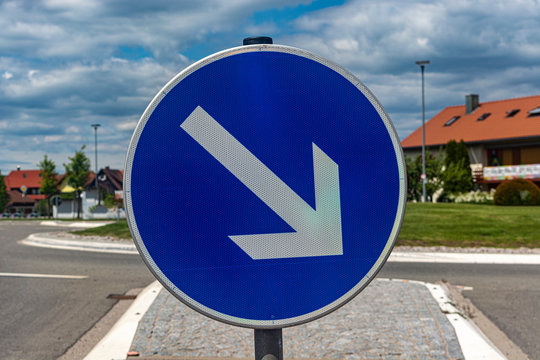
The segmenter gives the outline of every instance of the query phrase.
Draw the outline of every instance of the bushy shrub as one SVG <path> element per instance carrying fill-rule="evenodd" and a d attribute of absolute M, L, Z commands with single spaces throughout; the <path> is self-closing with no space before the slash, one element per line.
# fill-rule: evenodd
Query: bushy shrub
<path fill-rule="evenodd" d="M 497 205 L 540 205 L 540 188 L 531 181 L 523 179 L 514 179 L 501 183 L 497 188 L 494 197 L 494 203 Z"/>
<path fill-rule="evenodd" d="M 446 194 L 452 194 L 465 193 L 473 190 L 473 183 L 472 174 L 470 166 L 470 162 L 467 148 L 462 139 L 459 143 L 454 140 L 450 140 L 446 145 L 444 162 L 445 170 L 443 174 L 443 189 Z"/>

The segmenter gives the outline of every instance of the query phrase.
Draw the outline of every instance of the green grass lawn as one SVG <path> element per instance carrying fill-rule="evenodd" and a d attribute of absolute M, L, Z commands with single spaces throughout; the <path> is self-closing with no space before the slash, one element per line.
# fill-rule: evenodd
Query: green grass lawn
<path fill-rule="evenodd" d="M 540 248 L 540 206 L 505 206 L 441 203 L 434 204 L 430 203 L 408 203 L 404 220 L 397 245 L 428 246 L 473 247 L 477 246 L 514 248 L 519 247 Z"/>
<path fill-rule="evenodd" d="M 88 235 L 105 236 L 109 236 L 124 239 L 131 239 L 132 237 L 126 220 L 121 220 L 104 226 L 102 226 L 95 228 L 91 228 L 83 230 L 73 231 L 71 232 L 80 235 Z"/>
<path fill-rule="evenodd" d="M 512 207 L 488 205 L 478 205 L 443 203 L 434 204 L 408 203 L 403 224 L 397 245 L 424 246 L 475 247 L 495 247 L 514 248 L 519 247 L 540 248 L 540 206 L 532 207 Z M 121 221 L 106 226 L 74 232 L 83 235 L 91 235 L 112 236 L 129 239 L 131 236 L 126 221 Z"/>

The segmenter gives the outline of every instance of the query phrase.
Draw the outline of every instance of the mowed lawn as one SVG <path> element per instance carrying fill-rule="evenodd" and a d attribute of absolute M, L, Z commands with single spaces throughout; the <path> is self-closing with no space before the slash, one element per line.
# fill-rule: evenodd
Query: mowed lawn
<path fill-rule="evenodd" d="M 509 207 L 504 206 L 441 203 L 408 203 L 403 224 L 397 245 L 424 246 L 475 247 L 492 247 L 515 248 L 519 247 L 540 248 L 540 206 Z M 129 239 L 131 236 L 126 221 L 121 221 L 107 226 L 75 232 L 82 235 L 89 235 L 112 236 Z"/>
<path fill-rule="evenodd" d="M 447 203 L 408 203 L 404 221 L 398 241 L 398 245 L 427 246 L 472 247 L 480 246 L 514 248 L 519 247 L 540 248 L 540 206 L 503 206 Z"/>

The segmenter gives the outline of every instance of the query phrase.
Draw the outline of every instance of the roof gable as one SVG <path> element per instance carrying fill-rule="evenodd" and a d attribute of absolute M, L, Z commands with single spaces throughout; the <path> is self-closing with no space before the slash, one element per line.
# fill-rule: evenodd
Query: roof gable
<path fill-rule="evenodd" d="M 123 189 L 123 170 L 111 169 L 108 167 L 100 170 L 98 174 L 98 179 L 100 186 L 105 188 L 109 191 L 119 191 Z"/>
<path fill-rule="evenodd" d="M 506 139 L 540 137 L 540 109 L 540 95 L 528 97 L 480 103 L 479 107 L 467 115 L 465 105 L 447 107 L 425 123 L 426 146 L 435 146 L 444 145 L 450 140 L 462 140 L 467 143 L 495 141 Z M 422 146 L 422 128 L 421 126 L 402 141 L 402 148 L 413 148 Z"/>
<path fill-rule="evenodd" d="M 9 173 L 4 179 L 8 190 L 14 189 L 18 189 L 24 185 L 28 188 L 41 188 L 41 179 L 40 170 L 14 170 Z"/>

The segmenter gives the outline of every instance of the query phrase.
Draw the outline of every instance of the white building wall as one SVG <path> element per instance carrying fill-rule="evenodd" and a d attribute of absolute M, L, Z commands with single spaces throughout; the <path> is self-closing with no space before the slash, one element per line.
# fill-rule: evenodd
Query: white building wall
<path fill-rule="evenodd" d="M 121 219 L 126 218 L 124 209 L 108 209 L 102 205 L 98 206 L 97 192 L 94 190 L 89 190 L 81 193 L 81 202 L 82 204 L 81 215 L 83 219 Z M 77 219 L 77 210 L 76 199 L 63 199 L 62 204 L 58 207 L 53 205 L 53 217 L 60 219 Z"/>

